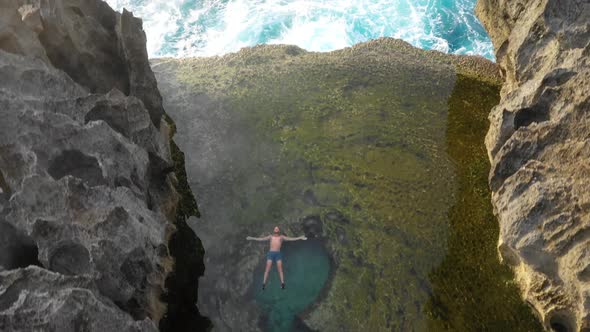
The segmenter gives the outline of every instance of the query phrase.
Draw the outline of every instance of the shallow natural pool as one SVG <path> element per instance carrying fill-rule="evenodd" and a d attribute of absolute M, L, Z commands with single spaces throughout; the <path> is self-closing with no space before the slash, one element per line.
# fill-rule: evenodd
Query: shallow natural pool
<path fill-rule="evenodd" d="M 261 289 L 266 258 L 261 259 L 261 264 L 255 271 L 253 280 L 255 297 L 263 313 L 262 327 L 268 331 L 292 331 L 297 329 L 293 327 L 295 315 L 303 311 L 316 300 L 328 279 L 330 271 L 330 262 L 328 254 L 320 241 L 311 239 L 307 241 L 284 242 L 282 251 L 283 257 L 283 267 L 286 286 L 284 290 L 280 288 L 280 281 L 275 263 L 270 271 L 266 289 Z"/>

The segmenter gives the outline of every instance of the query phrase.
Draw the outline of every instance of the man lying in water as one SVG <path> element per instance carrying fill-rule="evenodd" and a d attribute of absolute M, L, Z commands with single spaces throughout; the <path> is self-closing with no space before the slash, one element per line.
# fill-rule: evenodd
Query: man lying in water
<path fill-rule="evenodd" d="M 249 236 L 245 239 L 256 241 L 266 241 L 270 240 L 270 250 L 267 254 L 267 259 L 262 288 L 264 291 L 266 284 L 268 274 L 272 265 L 273 261 L 277 263 L 277 269 L 278 269 L 281 282 L 281 288 L 284 289 L 285 287 L 283 272 L 282 267 L 282 256 L 280 250 L 283 241 L 307 240 L 306 236 L 302 236 L 294 238 L 285 236 L 280 234 L 280 230 L 278 226 L 276 226 L 272 235 L 260 238 L 252 237 Z"/>

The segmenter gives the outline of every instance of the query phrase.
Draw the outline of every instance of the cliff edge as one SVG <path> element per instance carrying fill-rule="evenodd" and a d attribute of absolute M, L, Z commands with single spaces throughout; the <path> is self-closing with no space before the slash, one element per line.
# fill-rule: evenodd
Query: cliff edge
<path fill-rule="evenodd" d="M 500 224 L 499 253 L 503 261 L 513 267 L 524 298 L 535 308 L 546 328 L 558 331 L 590 331 L 590 193 L 590 167 L 588 162 L 590 155 L 590 32 L 590 2 L 577 0 L 556 1 L 540 0 L 480 0 L 475 11 L 491 36 L 505 81 L 501 93 L 501 101 L 492 111 L 489 118 L 491 123 L 486 142 L 491 165 L 489 180 L 494 208 Z"/>
<path fill-rule="evenodd" d="M 194 198 L 182 189 L 185 183 L 175 172 L 184 171 L 182 155 L 171 142 L 172 128 L 165 120 L 161 97 L 148 61 L 141 21 L 128 12 L 116 13 L 103 1 L 4 1 L 0 2 L 0 174 L 0 331 L 56 330 L 67 331 L 153 331 L 171 329 L 181 321 L 185 328 L 206 327 L 209 321 L 200 316 L 195 306 L 181 309 L 187 298 L 196 302 L 197 288 L 195 280 L 203 273 L 202 245 L 184 221 Z M 178 288 L 184 288 L 185 295 L 179 296 Z M 186 273 L 192 273 L 189 288 Z M 190 248 L 180 242 L 192 244 Z"/>

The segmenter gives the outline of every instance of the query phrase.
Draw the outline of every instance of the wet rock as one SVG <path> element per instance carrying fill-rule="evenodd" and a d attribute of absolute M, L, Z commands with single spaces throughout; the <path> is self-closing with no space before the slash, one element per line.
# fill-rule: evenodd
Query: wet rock
<path fill-rule="evenodd" d="M 311 215 L 313 216 L 308 216 L 304 217 L 301 221 L 301 226 L 306 236 L 312 238 L 317 238 L 323 236 L 323 225 L 322 221 L 320 217 L 316 215 Z"/>
<path fill-rule="evenodd" d="M 505 78 L 499 105 L 494 108 L 489 116 L 491 124 L 485 141 L 491 162 L 490 181 L 494 209 L 500 224 L 499 254 L 504 261 L 513 267 L 524 298 L 538 313 L 546 328 L 562 331 L 577 331 L 590 329 L 590 280 L 586 277 L 590 264 L 589 238 L 590 218 L 590 197 L 587 192 L 590 185 L 587 161 L 590 157 L 590 145 L 588 138 L 590 123 L 588 112 L 590 101 L 590 5 L 587 1 L 497 1 L 479 0 L 476 12 L 490 34 L 496 50 L 497 61 Z"/>

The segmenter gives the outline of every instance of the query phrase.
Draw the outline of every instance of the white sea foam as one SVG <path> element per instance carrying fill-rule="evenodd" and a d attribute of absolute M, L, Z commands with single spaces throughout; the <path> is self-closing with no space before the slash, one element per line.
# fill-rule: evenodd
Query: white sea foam
<path fill-rule="evenodd" d="M 294 44 L 311 51 L 330 51 L 379 37 L 388 36 L 402 39 L 418 47 L 459 54 L 479 54 L 493 59 L 492 45 L 473 13 L 474 0 L 317 0 L 106 0 L 117 11 L 125 7 L 144 19 L 144 28 L 148 37 L 148 52 L 150 56 L 211 56 L 236 51 L 243 47 L 264 43 L 271 44 Z"/>

